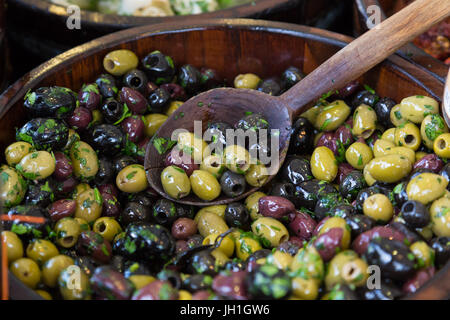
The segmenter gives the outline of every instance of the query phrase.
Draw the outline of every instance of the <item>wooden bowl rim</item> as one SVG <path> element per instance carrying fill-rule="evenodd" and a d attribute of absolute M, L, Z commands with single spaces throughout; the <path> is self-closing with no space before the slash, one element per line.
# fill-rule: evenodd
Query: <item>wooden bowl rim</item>
<path fill-rule="evenodd" d="M 94 54 L 98 51 L 127 42 L 139 40 L 153 35 L 186 32 L 213 29 L 243 29 L 290 35 L 316 41 L 324 42 L 341 47 L 352 41 L 352 37 L 316 28 L 286 23 L 247 19 L 208 19 L 193 24 L 182 21 L 174 23 L 167 23 L 143 26 L 117 32 L 94 40 L 63 53 L 37 67 L 12 84 L 0 97 L 0 119 L 16 103 L 21 99 L 29 89 L 33 89 L 46 75 L 53 73 L 79 59 Z M 450 291 L 440 292 L 435 290 L 439 285 L 450 283 L 450 260 L 446 265 L 431 279 L 416 292 L 405 297 L 405 299 L 427 299 L 427 293 L 434 294 L 433 299 L 449 299 Z M 411 68 L 421 73 L 419 68 L 404 60 L 395 54 L 381 64 L 387 64 L 399 71 L 422 87 L 426 88 L 424 84 L 413 75 L 395 64 L 411 65 Z M 23 293 L 23 286 L 16 277 L 9 273 L 11 289 L 17 288 Z M 40 300 L 40 296 L 35 294 L 36 298 Z M 28 295 L 29 299 L 35 295 Z"/>

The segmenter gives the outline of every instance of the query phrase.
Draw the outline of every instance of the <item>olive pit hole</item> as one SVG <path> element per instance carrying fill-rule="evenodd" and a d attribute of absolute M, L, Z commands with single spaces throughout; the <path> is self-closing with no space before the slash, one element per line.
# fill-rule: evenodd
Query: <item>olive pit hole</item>
<path fill-rule="evenodd" d="M 115 65 L 114 61 L 111 59 L 106 59 L 105 61 L 105 65 L 106 69 L 110 69 L 110 70 L 114 69 Z"/>
<path fill-rule="evenodd" d="M 416 138 L 413 135 L 409 134 L 405 136 L 404 140 L 406 144 L 414 144 L 416 142 Z"/>
<path fill-rule="evenodd" d="M 444 150 L 446 147 L 446 141 L 444 139 L 440 139 L 437 144 L 437 145 L 439 149 Z"/>
<path fill-rule="evenodd" d="M 99 229 L 98 229 L 100 233 L 103 233 L 106 229 L 106 227 L 104 223 L 100 223 L 99 225 Z"/>
<path fill-rule="evenodd" d="M 135 87 L 139 87 L 141 84 L 141 80 L 137 77 L 133 77 L 130 82 L 131 85 Z"/>
<path fill-rule="evenodd" d="M 411 203 L 409 203 L 405 205 L 404 210 L 406 212 L 412 212 L 414 208 L 414 205 Z"/>
<path fill-rule="evenodd" d="M 72 244 L 74 239 L 73 236 L 68 236 L 63 238 L 63 242 L 67 244 Z"/>

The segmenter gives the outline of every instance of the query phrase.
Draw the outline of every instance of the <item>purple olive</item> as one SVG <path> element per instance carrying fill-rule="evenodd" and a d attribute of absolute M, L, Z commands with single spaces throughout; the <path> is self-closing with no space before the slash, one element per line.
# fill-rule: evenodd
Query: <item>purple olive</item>
<path fill-rule="evenodd" d="M 427 268 L 418 270 L 413 277 L 405 282 L 402 288 L 402 291 L 406 294 L 413 293 L 415 292 L 421 287 L 430 279 L 434 276 L 435 272 L 435 268 L 433 267 L 429 267 Z"/>
<path fill-rule="evenodd" d="M 378 226 L 360 234 L 352 243 L 352 249 L 356 252 L 361 255 L 366 251 L 369 244 L 372 239 L 377 238 L 386 238 L 400 241 L 404 241 L 405 237 L 403 234 L 389 226 Z"/>
<path fill-rule="evenodd" d="M 101 264 L 107 264 L 110 260 L 112 256 L 112 248 L 109 242 L 105 239 L 99 234 L 92 231 L 83 231 L 80 235 L 78 239 L 77 248 L 77 252 L 81 255 L 86 255 L 91 257 L 97 262 Z"/>
<path fill-rule="evenodd" d="M 236 300 L 248 300 L 245 286 L 245 278 L 248 272 L 242 271 L 238 271 L 236 272 L 232 272 L 228 275 L 218 275 L 214 278 L 212 286 L 213 290 L 220 296 Z"/>
<path fill-rule="evenodd" d="M 137 163 L 143 164 L 145 159 L 145 155 L 148 143 L 150 142 L 150 138 L 148 137 L 146 137 L 138 143 L 137 142 L 137 146 L 138 150 L 136 156 L 136 160 L 139 162 Z"/>
<path fill-rule="evenodd" d="M 128 300 L 132 294 L 135 288 L 131 281 L 125 278 L 123 274 L 114 270 L 111 266 L 101 266 L 96 269 L 90 280 L 91 287 L 96 296 L 97 296 L 101 299 L 114 300 Z"/>
<path fill-rule="evenodd" d="M 338 172 L 336 178 L 336 182 L 337 184 L 341 184 L 341 183 L 347 175 L 351 172 L 355 170 L 350 164 L 346 163 L 340 163 L 338 167 Z"/>
<path fill-rule="evenodd" d="M 413 166 L 413 170 L 420 169 L 428 169 L 437 174 L 438 174 L 443 167 L 444 163 L 437 155 L 433 153 L 434 154 L 429 154 L 425 156 L 421 159 L 415 162 Z"/>
<path fill-rule="evenodd" d="M 158 90 L 158 86 L 152 82 L 148 82 L 146 85 L 144 90 L 145 96 L 147 96 L 154 92 L 157 88 Z"/>
<path fill-rule="evenodd" d="M 118 197 L 119 193 L 117 187 L 113 184 L 104 184 L 99 186 L 98 185 L 98 189 L 100 193 L 104 196 L 104 194 L 108 193 L 114 196 L 114 197 Z"/>
<path fill-rule="evenodd" d="M 317 143 L 316 147 L 323 146 L 327 147 L 328 148 L 336 155 L 337 155 L 338 149 L 336 138 L 332 132 L 326 132 L 321 136 L 317 142 Z"/>
<path fill-rule="evenodd" d="M 123 87 L 120 92 L 120 98 L 121 102 L 125 103 L 129 109 L 130 110 L 134 113 L 139 114 L 143 114 L 147 111 L 148 107 L 148 105 L 147 101 L 143 95 L 138 91 L 127 87 Z"/>
<path fill-rule="evenodd" d="M 102 215 L 104 216 L 118 218 L 120 214 L 122 209 L 121 210 L 120 204 L 116 197 L 113 194 L 106 192 L 101 194 L 103 200 L 103 204 Z"/>
<path fill-rule="evenodd" d="M 185 92 L 183 88 L 179 85 L 174 83 L 168 83 L 166 84 L 162 84 L 160 87 L 166 90 L 170 95 L 171 100 L 184 101 L 185 101 L 187 97 Z"/>
<path fill-rule="evenodd" d="M 139 141 L 142 137 L 144 135 L 145 125 L 143 121 L 139 116 L 134 115 L 124 119 L 121 123 L 121 126 L 124 132 L 128 137 L 129 140 L 135 143 Z"/>
<path fill-rule="evenodd" d="M 189 248 L 188 244 L 186 240 L 177 240 L 176 243 L 176 254 L 178 254 L 187 251 Z"/>
<path fill-rule="evenodd" d="M 195 163 L 194 162 L 191 156 L 185 155 L 182 151 L 179 155 L 178 152 L 174 150 L 168 153 L 165 159 L 165 167 L 169 166 L 174 165 L 184 170 L 189 177 L 193 172 L 194 171 L 199 169 L 199 165 Z"/>
<path fill-rule="evenodd" d="M 347 84 L 342 88 L 338 90 L 338 92 L 337 96 L 342 99 L 347 97 L 351 95 L 356 92 L 356 91 L 359 87 L 360 86 L 358 81 L 356 80 L 352 81 Z"/>
<path fill-rule="evenodd" d="M 282 197 L 276 196 L 264 196 L 259 199 L 258 203 L 258 207 L 259 211 L 263 216 L 270 217 L 277 219 L 279 219 L 287 215 L 292 212 L 295 212 L 295 207 L 293 203 L 287 199 Z"/>
<path fill-rule="evenodd" d="M 173 222 L 171 231 L 174 238 L 177 239 L 181 239 L 185 240 L 197 233 L 197 226 L 196 222 L 192 219 L 186 218 L 180 218 Z"/>
<path fill-rule="evenodd" d="M 70 177 L 72 174 L 73 170 L 70 159 L 63 153 L 61 152 L 56 152 L 54 153 L 55 159 L 55 169 L 53 175 L 54 178 L 59 181 L 63 181 Z"/>
<path fill-rule="evenodd" d="M 178 300 L 178 291 L 173 287 L 169 281 L 154 280 L 154 281 L 135 292 L 132 297 L 132 300 Z"/>
<path fill-rule="evenodd" d="M 70 193 L 74 190 L 76 186 L 79 183 L 72 175 L 65 180 L 61 182 L 57 182 L 55 190 L 55 194 L 58 196 L 61 196 L 66 195 Z"/>
<path fill-rule="evenodd" d="M 63 199 L 53 202 L 48 210 L 49 215 L 52 221 L 57 221 L 65 217 L 69 217 L 73 215 L 75 213 L 76 207 L 76 202 L 75 200 L 67 199 Z"/>
<path fill-rule="evenodd" d="M 366 143 L 372 150 L 374 146 L 374 145 L 377 140 L 381 138 L 383 132 L 377 129 L 366 139 Z"/>
<path fill-rule="evenodd" d="M 84 84 L 81 89 L 78 95 L 78 99 L 80 103 L 80 106 L 88 109 L 91 111 L 97 108 L 100 104 L 102 97 L 99 91 L 98 85 L 96 83 L 92 83 L 90 84 Z"/>
<path fill-rule="evenodd" d="M 317 224 L 313 218 L 307 214 L 299 211 L 298 210 L 295 214 L 291 214 L 290 217 L 293 216 L 289 225 L 290 230 L 297 236 L 302 240 L 310 240 L 313 235 L 314 230 Z"/>
<path fill-rule="evenodd" d="M 343 236 L 343 228 L 332 228 L 321 235 L 320 234 L 314 242 L 314 246 L 323 260 L 326 262 L 330 261 L 338 251 L 340 249 Z"/>
<path fill-rule="evenodd" d="M 330 217 L 328 216 L 319 221 L 315 228 L 313 232 L 313 236 L 317 236 L 319 233 L 321 229 L 325 223 Z"/>
<path fill-rule="evenodd" d="M 92 114 L 90 110 L 86 108 L 82 107 L 77 107 L 74 111 L 71 117 L 69 117 L 67 122 L 70 126 L 76 130 L 84 130 L 88 127 L 92 120 Z"/>
<path fill-rule="evenodd" d="M 212 297 L 212 295 L 210 291 L 206 290 L 202 290 L 195 292 L 192 296 L 192 300 L 210 300 Z"/>
<path fill-rule="evenodd" d="M 341 126 L 335 131 L 334 135 L 338 141 L 340 141 L 345 147 L 348 146 L 354 142 L 354 137 L 353 139 L 352 131 L 350 126 L 346 124 L 345 124 Z"/>

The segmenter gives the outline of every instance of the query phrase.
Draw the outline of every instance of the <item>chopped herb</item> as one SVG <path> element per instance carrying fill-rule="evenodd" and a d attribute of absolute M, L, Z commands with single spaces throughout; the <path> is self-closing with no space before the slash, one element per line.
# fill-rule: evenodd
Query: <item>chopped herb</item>
<path fill-rule="evenodd" d="M 332 119 L 326 119 L 321 126 L 319 130 L 322 131 L 324 131 L 328 125 L 332 122 Z"/>
<path fill-rule="evenodd" d="M 254 113 L 250 111 L 246 111 L 245 114 L 247 116 L 251 115 Z"/>
<path fill-rule="evenodd" d="M 366 84 L 364 84 L 364 86 L 365 90 L 366 90 L 372 94 L 375 94 L 375 90 Z"/>
<path fill-rule="evenodd" d="M 155 137 L 152 142 L 154 146 L 157 150 L 159 154 L 163 154 L 164 153 L 168 150 L 172 148 L 177 142 L 175 141 L 166 139 L 162 137 Z"/>
<path fill-rule="evenodd" d="M 362 155 L 359 155 L 358 161 L 357 165 L 359 166 L 363 165 L 363 160 Z"/>

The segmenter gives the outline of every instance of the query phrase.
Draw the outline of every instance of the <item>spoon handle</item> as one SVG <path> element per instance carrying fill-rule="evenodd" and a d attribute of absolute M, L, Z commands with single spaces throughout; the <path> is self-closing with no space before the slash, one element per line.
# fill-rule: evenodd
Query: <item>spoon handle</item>
<path fill-rule="evenodd" d="M 417 0 L 353 41 L 330 58 L 281 96 L 290 109 L 291 119 L 293 119 L 306 110 L 306 104 L 331 90 L 335 90 L 344 86 L 349 82 L 357 78 L 393 53 L 399 48 L 446 17 L 450 14 L 450 0 Z"/>
<path fill-rule="evenodd" d="M 445 121 L 448 127 L 450 127 L 450 68 L 449 70 L 446 81 L 444 90 L 444 94 L 442 104 L 442 112 L 444 116 Z"/>

